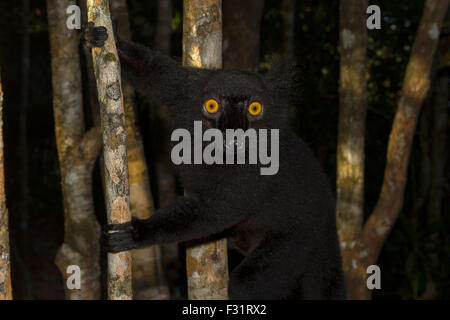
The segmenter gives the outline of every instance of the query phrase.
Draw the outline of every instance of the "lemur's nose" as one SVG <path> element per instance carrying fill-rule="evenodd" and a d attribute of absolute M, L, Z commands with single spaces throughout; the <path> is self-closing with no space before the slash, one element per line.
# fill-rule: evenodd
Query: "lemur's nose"
<path fill-rule="evenodd" d="M 237 105 L 233 105 L 233 106 L 224 111 L 218 120 L 218 124 L 217 128 L 222 131 L 224 131 L 227 129 L 240 129 L 247 130 L 249 127 L 249 122 L 246 114 L 241 106 Z"/>

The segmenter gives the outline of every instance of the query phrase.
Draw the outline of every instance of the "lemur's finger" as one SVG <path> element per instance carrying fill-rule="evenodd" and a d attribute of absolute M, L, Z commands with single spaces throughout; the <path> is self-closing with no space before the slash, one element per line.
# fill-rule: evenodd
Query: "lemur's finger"
<path fill-rule="evenodd" d="M 103 231 L 122 231 L 131 230 L 133 229 L 132 222 L 130 221 L 128 222 L 127 222 L 119 224 L 107 224 L 103 227 Z"/>
<path fill-rule="evenodd" d="M 133 234 L 130 230 L 125 232 L 118 232 L 110 234 L 101 238 L 102 250 L 109 252 L 117 252 L 129 250 L 136 248 L 136 244 L 133 240 Z"/>
<path fill-rule="evenodd" d="M 94 27 L 94 36 L 96 41 L 101 40 L 105 41 L 106 40 L 108 39 L 108 35 L 107 30 L 104 26 Z"/>

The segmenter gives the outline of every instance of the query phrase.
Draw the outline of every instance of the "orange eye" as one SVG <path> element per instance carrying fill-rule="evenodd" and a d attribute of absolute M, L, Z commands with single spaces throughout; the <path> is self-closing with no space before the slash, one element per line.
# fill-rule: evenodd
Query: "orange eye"
<path fill-rule="evenodd" d="M 256 116 L 260 114 L 262 110 L 262 106 L 261 103 L 254 101 L 256 102 L 252 102 L 248 108 L 248 111 L 251 115 Z"/>
<path fill-rule="evenodd" d="M 219 108 L 219 105 L 217 101 L 213 99 L 209 99 L 205 104 L 205 110 L 209 113 L 213 114 L 217 112 Z"/>

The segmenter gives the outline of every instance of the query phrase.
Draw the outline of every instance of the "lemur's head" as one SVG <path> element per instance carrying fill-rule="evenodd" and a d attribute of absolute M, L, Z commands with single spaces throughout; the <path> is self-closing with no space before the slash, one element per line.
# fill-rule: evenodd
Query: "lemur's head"
<path fill-rule="evenodd" d="M 195 120 L 201 120 L 205 129 L 216 128 L 225 133 L 225 129 L 241 129 L 246 130 L 250 128 L 259 129 L 264 128 L 269 129 L 285 127 L 289 105 L 296 94 L 295 89 L 294 72 L 277 67 L 270 71 L 264 76 L 256 73 L 230 70 L 202 70 L 198 74 L 194 93 L 195 97 L 189 107 L 190 111 L 195 113 Z"/>

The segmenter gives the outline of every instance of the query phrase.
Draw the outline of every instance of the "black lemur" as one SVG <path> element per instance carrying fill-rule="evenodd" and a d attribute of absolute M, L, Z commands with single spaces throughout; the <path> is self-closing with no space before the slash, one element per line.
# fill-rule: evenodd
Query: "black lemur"
<path fill-rule="evenodd" d="M 144 220 L 134 219 L 129 223 L 106 226 L 102 239 L 107 251 L 117 252 L 171 242 L 181 242 L 208 237 L 219 234 L 227 236 L 229 246 L 241 252 L 246 257 L 230 273 L 229 293 L 230 299 L 283 299 L 297 297 L 305 299 L 344 299 L 345 293 L 336 226 L 334 199 L 325 175 L 311 151 L 302 140 L 289 130 L 287 113 L 293 92 L 291 72 L 282 72 L 283 68 L 270 71 L 264 75 L 254 73 L 228 70 L 211 70 L 183 67 L 169 57 L 149 48 L 116 37 L 116 41 L 123 77 L 141 93 L 160 102 L 168 108 L 172 128 L 184 128 L 193 133 L 194 121 L 202 121 L 203 128 L 234 129 L 279 129 L 279 171 L 273 175 L 260 175 L 260 165 L 244 164 L 228 165 L 182 164 L 175 167 L 187 194 L 175 200 L 171 205 L 158 209 L 153 216 Z M 88 45 L 102 47 L 107 36 L 105 28 L 89 25 L 85 37 Z"/>

